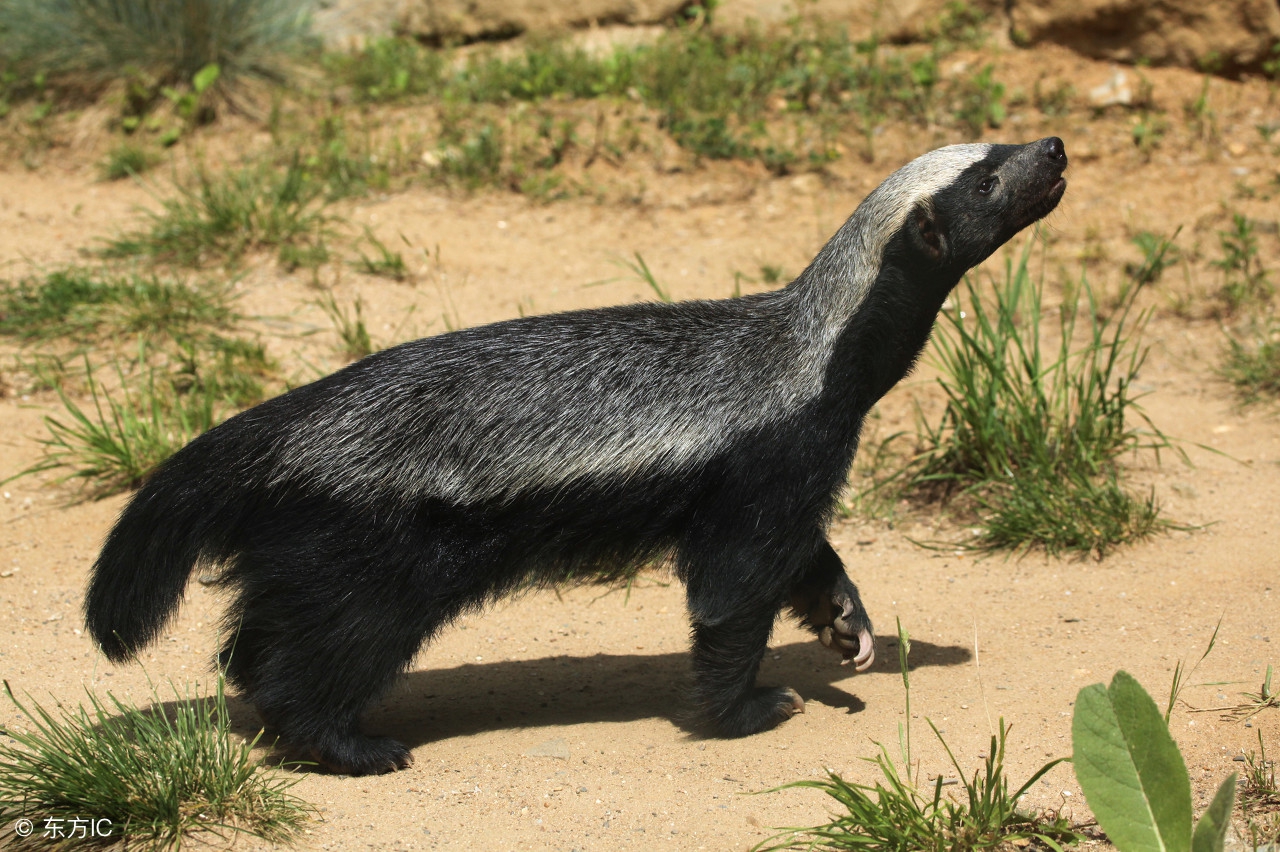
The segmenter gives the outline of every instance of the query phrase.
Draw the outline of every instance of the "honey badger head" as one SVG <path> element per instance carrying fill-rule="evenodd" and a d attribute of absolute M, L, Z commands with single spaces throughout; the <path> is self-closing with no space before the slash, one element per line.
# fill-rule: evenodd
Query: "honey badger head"
<path fill-rule="evenodd" d="M 983 261 L 1019 231 L 1053 210 L 1065 192 L 1066 153 L 1062 139 L 1052 137 L 1022 145 L 963 144 L 944 147 L 927 153 L 902 166 L 870 193 L 791 287 L 799 302 L 798 311 L 818 326 L 817 337 L 828 345 L 851 318 L 878 304 L 887 309 L 886 301 L 911 303 L 894 309 L 900 320 L 904 310 L 916 311 L 930 323 L 945 297 L 967 271 Z"/>
<path fill-rule="evenodd" d="M 945 148 L 921 158 L 926 174 L 933 155 L 954 154 L 944 160 L 952 176 L 945 186 L 937 186 L 932 193 L 918 197 L 907 219 L 908 233 L 914 248 L 931 263 L 960 274 L 980 263 L 1019 231 L 1053 211 L 1063 194 L 1067 183 L 1062 175 L 1068 163 L 1062 139 L 1052 137 L 1024 145 L 979 145 Z M 962 168 L 956 168 L 966 155 L 972 160 Z"/>

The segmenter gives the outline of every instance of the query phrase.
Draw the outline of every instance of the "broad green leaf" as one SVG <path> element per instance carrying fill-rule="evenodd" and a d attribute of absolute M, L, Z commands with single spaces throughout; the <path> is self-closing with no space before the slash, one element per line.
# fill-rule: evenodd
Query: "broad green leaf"
<path fill-rule="evenodd" d="M 1073 760 L 1076 774 L 1088 804 L 1100 824 L 1120 852 L 1190 852 L 1192 819 L 1189 777 L 1181 755 L 1153 700 L 1131 675 L 1121 670 L 1114 676 L 1109 690 L 1099 683 L 1082 689 L 1077 698 L 1072 726 Z"/>
<path fill-rule="evenodd" d="M 1208 809 L 1203 813 L 1194 830 L 1192 842 L 1192 852 L 1222 852 L 1234 802 L 1237 777 L 1236 773 L 1232 773 L 1221 785 Z"/>
<path fill-rule="evenodd" d="M 220 75 L 220 66 L 215 63 L 211 63 L 204 66 L 197 71 L 193 77 L 193 87 L 197 94 L 201 94 L 207 90 L 216 82 Z"/>

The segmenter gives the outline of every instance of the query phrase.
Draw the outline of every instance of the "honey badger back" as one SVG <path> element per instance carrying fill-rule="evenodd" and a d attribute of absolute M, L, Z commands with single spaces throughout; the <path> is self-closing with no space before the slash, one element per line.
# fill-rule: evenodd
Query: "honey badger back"
<path fill-rule="evenodd" d="M 694 698 L 716 731 L 734 737 L 770 728 L 803 708 L 790 689 L 755 686 L 756 675 L 776 614 L 787 604 L 828 645 L 865 670 L 875 657 L 870 621 L 825 532 L 846 477 L 864 415 L 914 364 L 944 299 L 965 272 L 1058 203 L 1067 159 L 1061 139 L 1051 138 L 1021 146 L 967 145 L 938 149 L 902 167 L 869 196 L 796 281 L 775 292 L 733 300 L 624 306 L 515 320 L 407 343 L 246 411 L 192 442 L 162 467 L 125 508 L 96 562 L 85 606 L 89 628 L 110 658 L 125 660 L 154 638 L 176 607 L 195 563 L 218 563 L 233 596 L 223 660 L 230 678 L 294 752 L 336 772 L 363 774 L 408 766 L 412 756 L 399 742 L 360 733 L 359 715 L 439 629 L 460 613 L 526 583 L 622 574 L 648 560 L 670 558 L 686 585 L 693 632 Z"/>

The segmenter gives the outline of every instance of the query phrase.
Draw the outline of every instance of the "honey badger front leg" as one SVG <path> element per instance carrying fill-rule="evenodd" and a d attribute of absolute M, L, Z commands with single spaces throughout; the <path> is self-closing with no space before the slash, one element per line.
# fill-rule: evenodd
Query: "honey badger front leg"
<path fill-rule="evenodd" d="M 791 590 L 790 603 L 793 614 L 815 633 L 823 645 L 841 654 L 844 662 L 852 662 L 857 672 L 865 671 L 874 663 L 875 653 L 872 626 L 856 587 L 849 578 L 840 559 L 824 536 L 816 549 L 811 569 Z"/>

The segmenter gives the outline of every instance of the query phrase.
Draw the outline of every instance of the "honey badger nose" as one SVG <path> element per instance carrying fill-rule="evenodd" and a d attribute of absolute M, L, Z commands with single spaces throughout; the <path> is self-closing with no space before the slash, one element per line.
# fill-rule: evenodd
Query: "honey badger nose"
<path fill-rule="evenodd" d="M 1065 146 L 1063 142 L 1060 138 L 1055 136 L 1042 140 L 1041 144 L 1048 159 L 1056 163 L 1061 163 L 1065 161 L 1066 157 Z"/>

